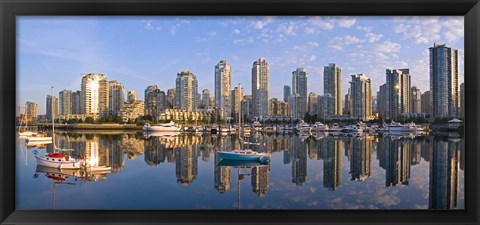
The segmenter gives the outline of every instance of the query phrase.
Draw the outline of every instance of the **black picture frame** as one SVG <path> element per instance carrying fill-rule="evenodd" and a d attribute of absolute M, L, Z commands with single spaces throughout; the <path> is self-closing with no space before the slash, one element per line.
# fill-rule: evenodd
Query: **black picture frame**
<path fill-rule="evenodd" d="M 480 85 L 479 80 L 480 4 L 478 0 L 318 0 L 262 0 L 258 1 L 248 0 L 232 0 L 228 1 L 214 0 L 139 0 L 109 0 L 105 1 L 79 0 L 60 1 L 56 0 L 0 0 L 1 33 L 0 38 L 1 60 L 0 125 L 0 224 L 281 224 L 454 224 L 479 224 L 479 197 L 478 193 L 480 180 L 479 161 L 479 107 Z M 16 53 L 16 28 L 15 17 L 23 15 L 357 15 L 465 15 L 465 63 L 466 109 L 465 140 L 466 144 L 465 195 L 465 210 L 276 210 L 181 210 L 149 210 L 145 211 L 133 210 L 15 210 L 15 130 L 16 81 L 15 77 Z"/>

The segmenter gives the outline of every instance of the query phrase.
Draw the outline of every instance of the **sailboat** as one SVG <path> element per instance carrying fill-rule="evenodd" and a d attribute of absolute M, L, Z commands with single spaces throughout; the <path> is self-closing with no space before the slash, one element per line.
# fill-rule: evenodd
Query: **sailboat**
<path fill-rule="evenodd" d="M 257 152 L 251 149 L 244 149 L 243 145 L 249 143 L 245 143 L 240 137 L 240 128 L 238 131 L 238 135 L 241 146 L 242 146 L 241 149 L 238 149 L 230 151 L 219 151 L 217 152 L 222 160 L 231 160 L 252 161 L 259 161 L 262 163 L 269 163 L 271 158 L 270 154 Z M 241 109 L 240 107 L 238 119 L 239 117 L 239 127 L 243 127 L 241 125 L 241 117 L 240 115 Z M 241 89 L 241 85 L 239 84 L 239 85 Z"/>
<path fill-rule="evenodd" d="M 37 150 L 35 156 L 37 163 L 37 165 L 41 166 L 52 167 L 60 169 L 79 169 L 84 165 L 85 161 L 84 159 L 77 159 L 64 154 L 57 151 L 73 151 L 73 149 L 60 149 L 56 147 L 55 142 L 54 118 L 54 114 L 53 105 L 55 104 L 51 104 L 52 106 L 52 139 L 53 153 L 47 153 L 44 157 L 38 156 Z M 52 85 L 52 102 L 53 100 L 54 94 Z"/>
<path fill-rule="evenodd" d="M 52 139 L 52 138 L 40 133 L 29 131 L 25 117 L 26 115 L 26 106 L 22 117 L 22 118 L 20 122 L 20 125 L 18 133 L 18 138 L 21 139 L 25 139 L 25 143 L 28 145 L 51 143 Z M 20 110 L 23 107 L 19 107 Z"/>

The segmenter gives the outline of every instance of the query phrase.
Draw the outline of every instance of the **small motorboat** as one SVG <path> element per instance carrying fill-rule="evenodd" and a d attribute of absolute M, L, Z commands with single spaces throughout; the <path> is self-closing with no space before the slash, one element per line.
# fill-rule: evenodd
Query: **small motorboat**
<path fill-rule="evenodd" d="M 178 125 L 171 121 L 172 122 L 161 124 L 155 125 L 151 125 L 147 123 L 143 126 L 143 130 L 145 131 L 149 131 L 168 132 L 180 132 L 182 129 L 183 128 L 179 125 Z"/>
<path fill-rule="evenodd" d="M 259 161 L 263 163 L 267 163 L 270 162 L 270 158 L 271 158 L 270 154 L 266 153 L 261 153 L 254 151 L 250 149 L 247 149 L 243 150 L 223 151 L 219 151 L 218 153 L 222 160 L 230 160 L 251 161 Z"/>

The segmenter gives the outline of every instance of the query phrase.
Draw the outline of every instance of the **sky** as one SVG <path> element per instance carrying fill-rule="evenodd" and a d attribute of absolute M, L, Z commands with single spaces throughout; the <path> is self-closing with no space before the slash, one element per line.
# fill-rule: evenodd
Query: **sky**
<path fill-rule="evenodd" d="M 372 94 L 376 95 L 380 85 L 385 84 L 385 70 L 409 68 L 413 86 L 419 87 L 422 93 L 429 89 L 429 48 L 436 42 L 448 45 L 460 51 L 460 84 L 464 81 L 464 18 L 460 16 L 405 16 L 401 17 L 385 16 L 367 17 L 325 16 L 282 16 L 276 17 L 234 16 L 152 16 L 18 16 L 17 24 L 17 105 L 23 105 L 27 101 L 38 103 L 38 115 L 45 114 L 46 96 L 51 94 L 51 86 L 55 86 L 55 97 L 62 89 L 81 90 L 81 73 L 105 73 L 108 80 L 117 80 L 123 84 L 125 89 L 137 92 L 138 98 L 143 100 L 145 87 L 156 84 L 163 91 L 175 87 L 176 74 L 188 68 L 198 79 L 198 90 L 208 89 L 214 95 L 214 67 L 221 60 L 227 60 L 232 69 L 232 88 L 241 83 L 245 94 L 251 94 L 251 71 L 253 62 L 262 57 L 266 58 L 270 68 L 270 98 L 283 99 L 283 86 L 292 84 L 292 72 L 298 68 L 304 68 L 308 75 L 308 91 L 323 95 L 323 67 L 335 62 L 342 69 L 343 96 L 347 93 L 352 74 L 364 74 L 372 80 Z"/>

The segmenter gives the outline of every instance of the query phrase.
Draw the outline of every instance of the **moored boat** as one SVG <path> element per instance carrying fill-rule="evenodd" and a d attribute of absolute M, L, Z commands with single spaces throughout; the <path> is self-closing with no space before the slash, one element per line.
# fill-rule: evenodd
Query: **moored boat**
<path fill-rule="evenodd" d="M 222 160 L 231 160 L 252 161 L 259 161 L 265 163 L 269 162 L 270 160 L 270 154 L 266 153 L 261 153 L 248 149 L 242 150 L 244 149 L 240 150 L 226 151 L 219 151 L 218 154 Z"/>
<path fill-rule="evenodd" d="M 151 125 L 147 123 L 143 126 L 143 130 L 145 131 L 149 131 L 168 132 L 180 132 L 182 128 L 178 125 L 171 121 L 172 122 L 161 124 L 155 125 Z"/>
<path fill-rule="evenodd" d="M 76 159 L 67 155 L 65 155 L 62 153 L 47 153 L 45 157 L 41 157 L 37 155 L 35 155 L 36 161 L 37 161 L 37 165 L 40 166 L 51 167 L 61 169 L 77 169 L 81 168 L 84 163 L 84 159 Z"/>

